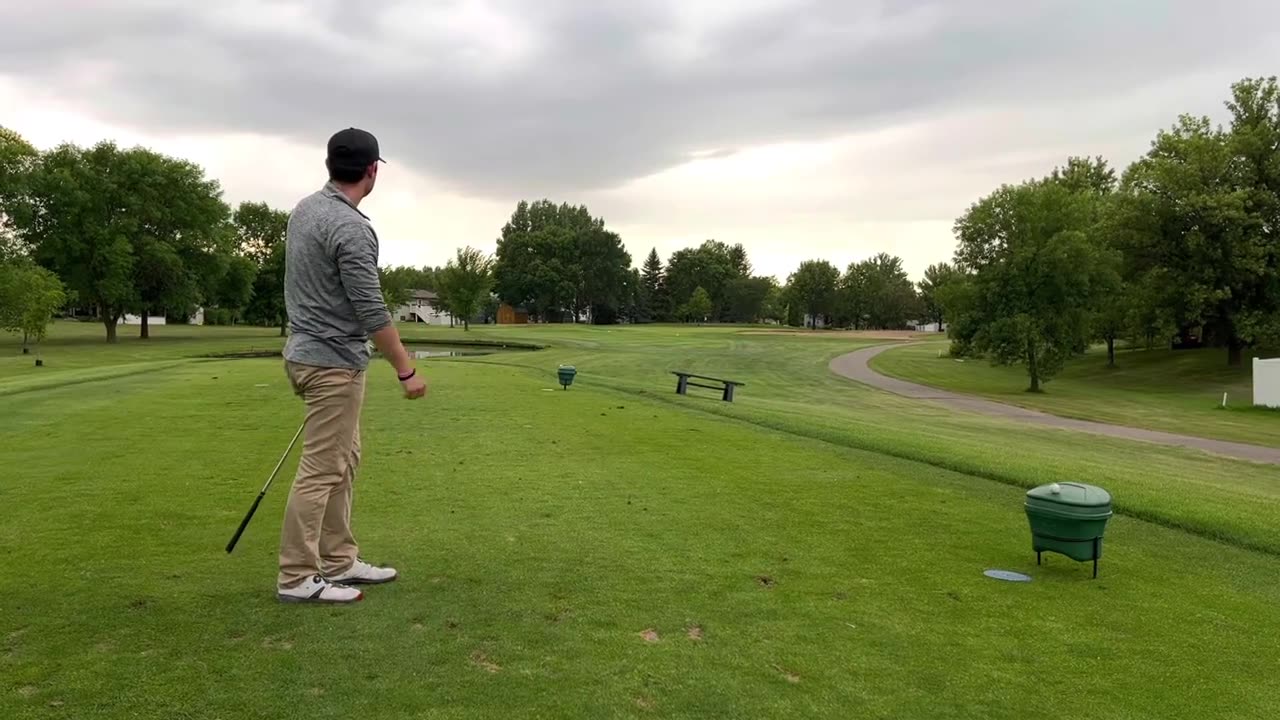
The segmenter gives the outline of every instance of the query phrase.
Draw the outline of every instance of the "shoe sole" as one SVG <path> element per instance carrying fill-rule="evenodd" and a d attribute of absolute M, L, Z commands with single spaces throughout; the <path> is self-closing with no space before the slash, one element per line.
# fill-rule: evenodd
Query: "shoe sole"
<path fill-rule="evenodd" d="M 398 578 L 398 574 L 384 580 L 375 580 L 354 578 L 344 580 L 328 579 L 330 583 L 350 586 L 355 585 L 371 585 L 384 584 L 393 582 Z"/>
<path fill-rule="evenodd" d="M 365 598 L 362 592 L 358 596 L 350 600 L 328 600 L 319 598 L 301 597 L 277 594 L 278 602 L 289 604 L 314 604 L 337 605 L 351 604 L 362 601 Z"/>

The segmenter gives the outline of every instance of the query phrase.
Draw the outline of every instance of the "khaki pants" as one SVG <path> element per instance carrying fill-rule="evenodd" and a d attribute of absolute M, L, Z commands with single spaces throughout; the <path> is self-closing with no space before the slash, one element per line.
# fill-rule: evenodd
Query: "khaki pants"
<path fill-rule="evenodd" d="M 360 462 L 360 440 L 359 421 L 365 386 L 365 372 L 360 370 L 309 366 L 286 361 L 286 371 L 294 390 L 304 401 L 306 409 L 302 454 L 286 506 L 280 541 L 278 585 L 283 588 L 292 587 L 315 575 L 336 576 L 350 568 L 357 558 L 358 547 L 350 526 L 354 477 Z"/>

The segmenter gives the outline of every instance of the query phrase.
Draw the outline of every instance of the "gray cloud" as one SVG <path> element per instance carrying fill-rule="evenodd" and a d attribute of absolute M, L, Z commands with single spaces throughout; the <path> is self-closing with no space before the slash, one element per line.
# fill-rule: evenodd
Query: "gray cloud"
<path fill-rule="evenodd" d="M 678 164 L 692 155 L 775 141 L 817 139 L 978 108 L 1013 106 L 1044 112 L 1127 93 L 1265 53 L 1280 7 L 1264 0 L 1206 3 L 1201 0 L 964 0 L 732 2 L 727 7 L 753 8 L 691 21 L 674 0 L 651 2 L 493 0 L 489 2 L 433 3 L 434 17 L 418 2 L 340 3 L 331 1 L 248 3 L 213 10 L 213 4 L 136 0 L 107 3 L 53 0 L 6 10 L 0 74 L 49 92 L 108 122 L 146 130 L 270 133 L 321 148 L 330 131 L 350 124 L 377 132 L 387 157 L 448 181 L 468 192 L 495 197 L 601 189 Z M 963 147 L 964 137 L 943 140 Z"/>

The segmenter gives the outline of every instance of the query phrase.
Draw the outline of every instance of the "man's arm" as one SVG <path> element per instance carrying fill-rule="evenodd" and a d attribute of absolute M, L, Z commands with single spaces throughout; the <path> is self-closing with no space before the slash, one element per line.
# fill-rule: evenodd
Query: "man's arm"
<path fill-rule="evenodd" d="M 339 228 L 336 246 L 336 255 L 342 283 L 359 321 L 380 352 L 396 370 L 398 376 L 402 378 L 413 372 L 414 366 L 402 342 L 383 298 L 378 275 L 376 242 L 366 227 L 352 223 Z"/>
<path fill-rule="evenodd" d="M 397 329 L 394 324 L 388 324 L 380 329 L 370 334 L 370 337 L 380 352 L 394 367 L 399 378 L 404 378 L 414 371 L 414 367 L 410 357 L 404 348 Z"/>

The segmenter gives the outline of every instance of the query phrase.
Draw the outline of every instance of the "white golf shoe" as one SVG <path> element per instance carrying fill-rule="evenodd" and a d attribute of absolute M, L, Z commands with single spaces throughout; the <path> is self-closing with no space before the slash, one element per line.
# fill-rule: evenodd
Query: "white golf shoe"
<path fill-rule="evenodd" d="M 282 602 L 291 603 L 322 603 L 339 604 L 355 602 L 363 600 L 363 593 L 357 589 L 336 583 L 317 575 L 292 588 L 277 588 L 278 599 Z"/>
<path fill-rule="evenodd" d="M 393 568 L 377 567 L 357 558 L 354 564 L 347 570 L 339 575 L 327 579 L 333 583 L 354 585 L 359 584 L 379 584 L 394 581 L 398 575 L 397 571 Z"/>

